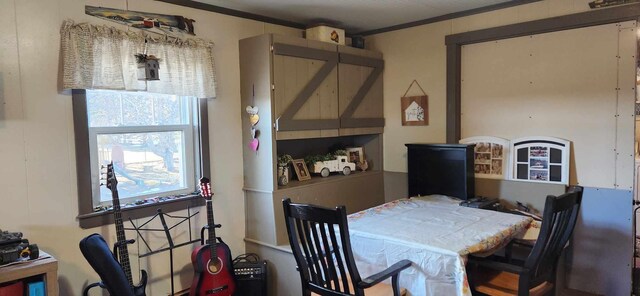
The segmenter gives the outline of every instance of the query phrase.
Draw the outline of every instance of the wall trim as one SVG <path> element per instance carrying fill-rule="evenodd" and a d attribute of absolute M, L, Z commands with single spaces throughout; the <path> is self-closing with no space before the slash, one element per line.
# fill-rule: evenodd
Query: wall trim
<path fill-rule="evenodd" d="M 264 242 L 257 240 L 245 237 L 244 240 L 246 243 L 250 243 L 270 248 L 276 250 L 286 253 L 292 254 L 292 251 L 289 245 L 275 245 Z"/>
<path fill-rule="evenodd" d="M 446 134 L 446 143 L 457 143 L 461 136 L 461 46 L 465 45 L 531 35 L 601 25 L 625 21 L 636 20 L 640 17 L 640 4 L 635 3 L 608 8 L 532 21 L 451 35 L 445 36 L 445 43 L 447 47 L 447 72 L 446 77 L 447 81 Z"/>
<path fill-rule="evenodd" d="M 265 16 L 242 11 L 231 9 L 213 5 L 195 1 L 187 0 L 156 0 L 156 1 L 168 3 L 202 10 L 214 12 L 226 15 L 238 17 L 268 23 L 290 27 L 300 29 L 305 29 L 307 25 L 291 21 L 275 18 Z"/>
<path fill-rule="evenodd" d="M 541 0 L 515 0 L 491 5 L 468 10 L 452 13 L 430 18 L 381 28 L 367 31 L 360 32 L 356 34 L 350 34 L 353 35 L 358 35 L 365 36 L 383 33 L 393 31 L 409 28 L 452 19 L 488 12 L 531 3 L 543 1 Z"/>

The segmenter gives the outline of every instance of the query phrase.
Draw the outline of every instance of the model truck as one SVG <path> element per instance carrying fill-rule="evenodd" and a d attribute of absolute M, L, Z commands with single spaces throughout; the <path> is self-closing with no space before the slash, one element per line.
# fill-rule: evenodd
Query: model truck
<path fill-rule="evenodd" d="M 328 177 L 331 172 L 341 172 L 345 175 L 349 175 L 356 167 L 355 163 L 349 162 L 347 156 L 342 156 L 338 155 L 335 160 L 321 161 L 316 162 L 313 167 L 313 172 L 318 173 L 323 177 Z"/>

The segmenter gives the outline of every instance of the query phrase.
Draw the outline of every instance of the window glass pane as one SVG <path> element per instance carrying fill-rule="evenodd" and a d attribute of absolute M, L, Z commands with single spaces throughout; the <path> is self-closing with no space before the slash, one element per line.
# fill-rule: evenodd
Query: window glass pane
<path fill-rule="evenodd" d="M 182 98 L 177 96 L 140 92 L 126 92 L 95 90 L 87 90 L 87 103 L 89 127 L 139 126 L 166 125 L 173 125 L 188 124 L 189 120 L 187 115 L 188 103 L 188 99 Z"/>
<path fill-rule="evenodd" d="M 182 131 L 172 131 L 168 132 L 127 133 L 117 134 L 97 134 L 97 151 L 100 164 L 105 164 L 113 160 L 114 169 L 118 182 L 118 191 L 121 199 L 143 195 L 155 195 L 165 192 L 187 189 L 185 173 L 184 144 L 184 136 Z M 111 192 L 103 185 L 100 190 L 100 202 L 111 201 Z"/>

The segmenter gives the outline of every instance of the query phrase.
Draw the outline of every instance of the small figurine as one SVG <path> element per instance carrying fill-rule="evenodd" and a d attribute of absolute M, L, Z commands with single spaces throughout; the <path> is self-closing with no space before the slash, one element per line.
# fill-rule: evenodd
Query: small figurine
<path fill-rule="evenodd" d="M 368 168 L 368 164 L 367 160 L 364 160 L 357 163 L 357 167 L 362 171 L 366 171 Z"/>

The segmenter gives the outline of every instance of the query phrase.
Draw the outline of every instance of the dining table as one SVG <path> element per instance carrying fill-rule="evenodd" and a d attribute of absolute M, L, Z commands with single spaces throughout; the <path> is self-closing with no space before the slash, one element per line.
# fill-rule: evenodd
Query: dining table
<path fill-rule="evenodd" d="M 407 289 L 408 295 L 424 296 L 433 295 L 457 295 L 464 296 L 471 295 L 465 265 L 468 255 L 486 256 L 504 247 L 512 240 L 526 236 L 527 230 L 535 225 L 530 217 L 495 211 L 460 206 L 460 200 L 441 195 L 425 196 L 399 199 L 349 215 L 348 224 L 352 251 L 360 274 L 366 277 L 381 271 L 399 261 L 405 259 L 412 261 L 412 266 L 400 273 L 399 280 L 400 286 Z"/>

